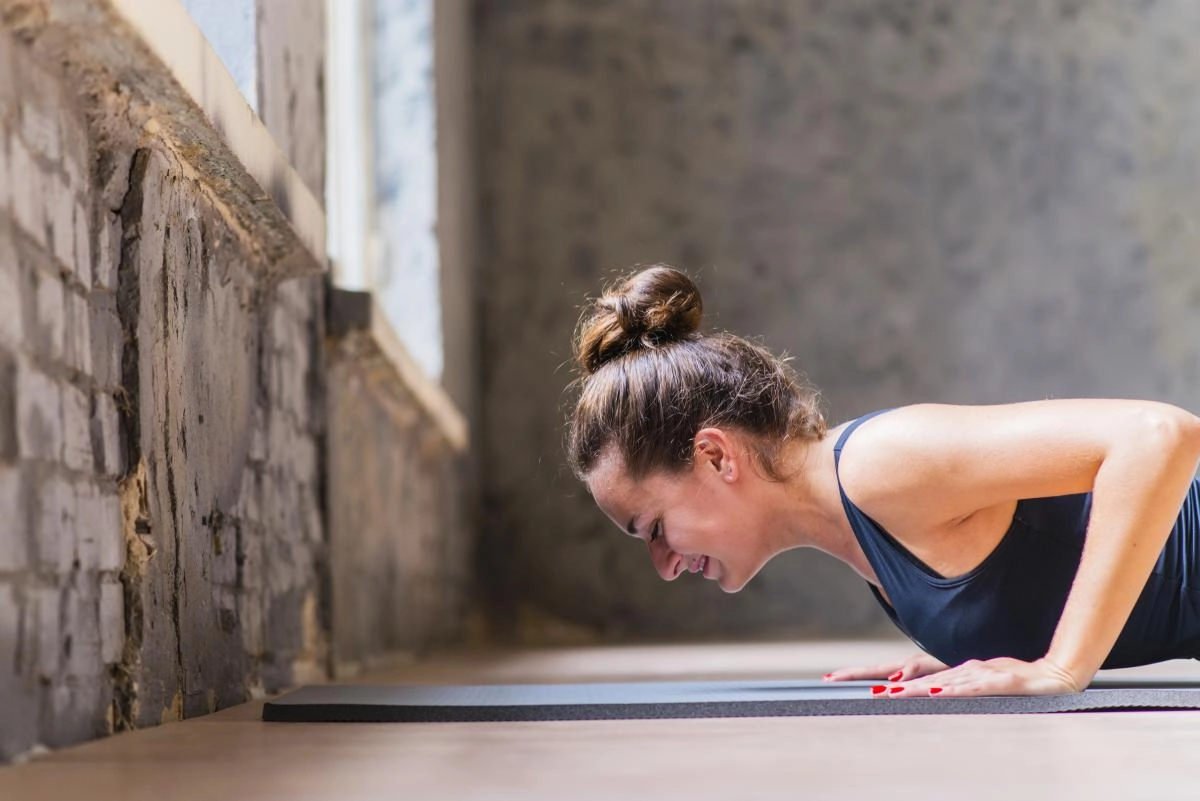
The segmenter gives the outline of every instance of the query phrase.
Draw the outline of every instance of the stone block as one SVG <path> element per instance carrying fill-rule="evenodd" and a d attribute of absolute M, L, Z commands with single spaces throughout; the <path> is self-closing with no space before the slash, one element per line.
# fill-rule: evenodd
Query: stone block
<path fill-rule="evenodd" d="M 46 461 L 59 461 L 62 451 L 62 403 L 60 387 L 54 380 L 39 371 L 28 360 L 19 360 L 17 365 L 16 400 L 18 452 L 22 458 Z"/>
<path fill-rule="evenodd" d="M 34 594 L 36 606 L 37 640 L 37 674 L 46 680 L 52 680 L 57 677 L 61 664 L 62 648 L 61 615 L 61 591 L 55 587 L 39 587 Z"/>
<path fill-rule="evenodd" d="M 0 521 L 4 521 L 0 525 L 0 572 L 15 572 L 25 570 L 29 565 L 29 534 L 21 474 L 17 467 L 0 465 Z"/>
<path fill-rule="evenodd" d="M 20 227 L 42 247 L 47 247 L 45 216 L 44 181 L 42 169 L 36 164 L 32 156 L 18 137 L 11 137 L 9 141 L 9 167 L 14 194 L 12 206 L 13 215 Z M 19 196 L 16 192 L 15 187 L 21 187 Z"/>
<path fill-rule="evenodd" d="M 65 307 L 64 286 L 58 278 L 48 273 L 39 271 L 35 274 L 36 290 L 35 298 L 36 308 L 36 330 L 35 346 L 40 354 L 57 361 L 63 360 L 65 332 Z"/>
<path fill-rule="evenodd" d="M 75 274 L 75 246 L 76 240 L 74 227 L 76 203 L 74 193 L 62 178 L 56 175 L 46 174 L 44 182 L 46 215 L 51 237 L 51 249 L 59 265 Z"/>
<path fill-rule="evenodd" d="M 92 450 L 90 401 L 87 393 L 70 384 L 63 384 L 62 392 L 63 463 L 72 470 L 89 473 L 94 471 L 94 459 Z"/>
<path fill-rule="evenodd" d="M 23 344 L 24 334 L 24 313 L 21 288 L 23 267 L 18 261 L 15 248 L 7 226 L 2 226 L 0 230 L 0 346 L 5 345 L 12 347 Z M 0 174 L 0 182 L 4 178 Z"/>
<path fill-rule="evenodd" d="M 118 215 L 103 211 L 97 229 L 97 246 L 94 267 L 94 287 L 111 292 L 116 292 L 122 245 L 122 222 Z"/>
<path fill-rule="evenodd" d="M 75 537 L 77 528 L 77 503 L 74 488 L 59 476 L 52 476 L 44 480 L 40 492 L 36 493 L 37 510 L 35 515 L 34 542 L 38 563 L 45 571 L 65 575 L 71 570 L 76 551 Z"/>
<path fill-rule="evenodd" d="M 102 475 L 112 477 L 123 475 L 125 468 L 123 462 L 120 438 L 120 417 L 115 401 L 109 393 L 101 392 L 94 397 L 91 424 L 91 436 L 96 471 Z"/>
<path fill-rule="evenodd" d="M 91 323 L 91 313 L 86 299 L 73 289 L 67 289 L 65 293 L 65 324 L 64 361 L 68 367 L 90 377 L 93 371 L 91 337 L 90 333 Z"/>
<path fill-rule="evenodd" d="M 99 621 L 100 629 L 101 659 L 105 665 L 115 664 L 121 661 L 125 639 L 124 612 L 124 596 L 121 584 L 113 582 L 104 582 L 100 588 Z"/>
<path fill-rule="evenodd" d="M 89 233 L 90 229 L 90 218 L 86 207 L 82 204 L 77 202 L 75 206 L 73 230 L 75 239 L 74 248 L 74 260 L 75 270 L 79 281 L 89 291 L 93 285 L 92 252 Z"/>

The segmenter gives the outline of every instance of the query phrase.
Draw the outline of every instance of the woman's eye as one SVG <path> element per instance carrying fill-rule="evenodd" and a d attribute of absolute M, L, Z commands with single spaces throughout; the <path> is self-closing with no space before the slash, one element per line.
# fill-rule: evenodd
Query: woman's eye
<path fill-rule="evenodd" d="M 660 535 L 660 522 L 656 521 L 651 531 L 650 538 L 650 542 L 652 543 L 656 541 Z"/>

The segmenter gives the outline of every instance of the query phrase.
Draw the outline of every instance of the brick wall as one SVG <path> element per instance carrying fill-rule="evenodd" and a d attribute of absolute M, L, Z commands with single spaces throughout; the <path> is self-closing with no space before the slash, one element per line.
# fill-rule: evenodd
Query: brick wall
<path fill-rule="evenodd" d="M 7 32 L 0 31 L 0 696 L 5 702 L 4 724 L 0 724 L 0 758 L 26 749 L 35 742 L 65 743 L 106 728 L 113 691 L 110 673 L 121 661 L 125 643 L 124 590 L 119 576 L 126 559 L 118 480 L 127 472 L 121 433 L 123 331 L 116 310 L 117 271 L 107 239 L 93 236 L 89 138 L 86 121 L 56 79 L 38 66 Z"/>
<path fill-rule="evenodd" d="M 460 637 L 467 612 L 471 544 L 465 456 L 450 445 L 367 331 L 326 336 L 327 281 L 314 273 L 322 260 L 305 251 L 285 215 L 286 191 L 274 202 L 230 151 L 220 134 L 102 0 L 30 0 L 0 14 L 0 701 L 0 763 L 40 745 L 58 747 L 106 733 L 197 715 L 329 674 L 333 662 L 360 668 L 398 649 L 410 653 Z M 319 197 L 324 180 L 321 1 L 261 2 L 259 38 L 262 118 L 304 183 Z"/>
<path fill-rule="evenodd" d="M 0 723 L 0 760 L 40 743 L 55 747 L 114 730 L 202 713 L 327 672 L 328 661 L 323 489 L 323 292 L 321 278 L 277 282 L 256 241 L 202 183 L 173 142 L 153 136 L 129 97 L 90 84 L 61 54 L 59 32 L 36 15 L 14 33 L 0 27 L 0 338 L 0 693 L 6 708 Z"/>

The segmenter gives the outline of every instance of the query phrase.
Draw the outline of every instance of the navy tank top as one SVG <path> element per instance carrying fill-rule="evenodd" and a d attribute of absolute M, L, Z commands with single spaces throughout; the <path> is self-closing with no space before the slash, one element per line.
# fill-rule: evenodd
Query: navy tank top
<path fill-rule="evenodd" d="M 922 649 L 950 666 L 971 659 L 1010 657 L 1031 661 L 1046 654 L 1079 564 L 1091 505 L 1091 493 L 1019 500 L 1009 529 L 994 550 L 974 569 L 958 577 L 942 577 L 917 558 L 847 497 L 837 472 L 838 490 L 852 529 L 891 604 L 886 601 L 874 585 L 868 585 L 892 621 Z M 1170 535 L 1131 614 L 1103 668 L 1136 666 L 1175 658 L 1200 658 L 1200 481 L 1194 480 Z M 865 421 L 888 410 L 881 410 L 859 418 L 846 427 L 834 447 L 835 471 L 839 471 L 842 447 L 854 431 Z"/>

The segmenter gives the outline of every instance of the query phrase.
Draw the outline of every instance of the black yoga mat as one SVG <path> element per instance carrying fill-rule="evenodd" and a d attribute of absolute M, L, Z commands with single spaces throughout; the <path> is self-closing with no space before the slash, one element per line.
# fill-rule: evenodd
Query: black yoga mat
<path fill-rule="evenodd" d="M 518 721 L 903 714 L 999 714 L 1131 710 L 1200 709 L 1200 681 L 1179 679 L 1098 679 L 1083 693 L 1036 697 L 927 698 L 872 698 L 869 687 L 880 682 L 760 681 L 731 681 L 514 685 L 386 686 L 325 685 L 303 687 L 264 704 L 263 720 L 285 722 L 483 722 Z"/>

